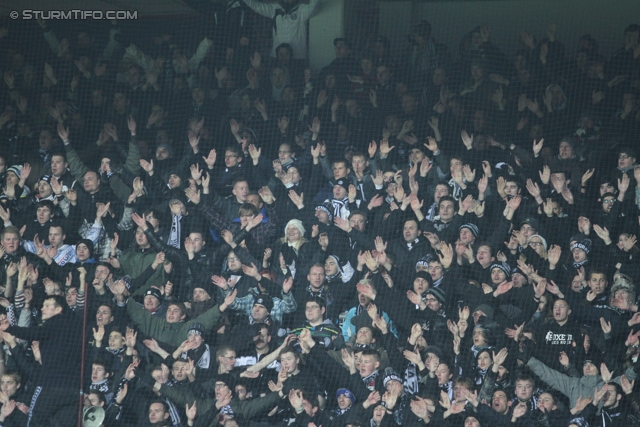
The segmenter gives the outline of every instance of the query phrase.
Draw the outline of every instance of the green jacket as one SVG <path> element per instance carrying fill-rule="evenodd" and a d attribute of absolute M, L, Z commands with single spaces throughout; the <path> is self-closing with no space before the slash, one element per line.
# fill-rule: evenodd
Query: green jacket
<path fill-rule="evenodd" d="M 601 389 L 604 383 L 600 375 L 595 376 L 593 375 L 584 376 L 577 378 L 568 376 L 550 368 L 532 356 L 527 365 L 540 379 L 566 396 L 570 398 L 570 406 L 574 407 L 578 398 L 592 396 L 596 388 Z M 632 366 L 624 372 L 629 381 L 632 381 L 637 377 Z M 620 376 L 611 379 L 614 382 L 620 384 Z"/>
<path fill-rule="evenodd" d="M 201 323 L 204 327 L 206 332 L 211 331 L 221 316 L 218 306 L 213 307 L 192 320 L 186 322 L 170 323 L 164 318 L 159 317 L 147 311 L 131 297 L 127 302 L 127 312 L 134 323 L 144 334 L 148 335 L 161 342 L 177 347 L 187 339 L 189 329 L 193 323 Z"/>
<path fill-rule="evenodd" d="M 69 169 L 75 180 L 82 184 L 84 181 L 84 175 L 90 170 L 80 158 L 74 147 L 70 144 L 65 144 L 66 157 L 69 164 Z M 141 168 L 139 164 L 140 156 L 139 146 L 135 136 L 132 136 L 130 140 L 128 154 L 124 166 L 128 171 L 134 175 L 136 175 L 140 172 Z M 129 189 L 129 194 L 132 192 Z"/>
<path fill-rule="evenodd" d="M 229 405 L 235 415 L 241 414 L 245 420 L 251 420 L 252 418 L 277 406 L 281 399 L 278 392 L 272 392 L 263 397 L 241 401 L 234 397 Z M 161 393 L 168 398 L 179 407 L 184 407 L 188 402 L 191 406 L 195 400 L 198 414 L 204 414 L 211 410 L 217 411 L 215 405 L 216 401 L 215 398 L 209 399 L 196 399 L 191 390 L 183 388 L 175 388 L 167 386 L 163 384 L 160 389 Z M 217 422 L 211 425 L 216 426 Z"/>
<path fill-rule="evenodd" d="M 143 250 L 139 248 L 131 248 L 124 251 L 119 258 L 121 266 L 121 273 L 131 276 L 134 279 L 144 272 L 154 261 L 157 253 L 151 249 Z M 137 295 L 141 295 L 153 285 L 160 287 L 164 285 L 166 281 L 164 275 L 164 268 L 157 268 L 154 274 L 147 280 L 145 284 L 138 289 L 135 293 Z"/>

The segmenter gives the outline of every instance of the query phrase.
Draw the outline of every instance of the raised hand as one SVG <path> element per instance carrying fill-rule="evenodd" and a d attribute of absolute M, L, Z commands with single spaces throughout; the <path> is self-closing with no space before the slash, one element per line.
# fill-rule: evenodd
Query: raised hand
<path fill-rule="evenodd" d="M 96 343 L 96 346 L 99 347 L 103 339 L 104 339 L 105 331 L 104 325 L 99 325 L 97 329 L 93 327 L 93 336 Z"/>
<path fill-rule="evenodd" d="M 201 197 L 201 190 L 197 190 L 197 191 L 190 187 L 189 187 L 185 189 L 185 194 L 190 201 L 196 205 L 200 203 Z"/>
<path fill-rule="evenodd" d="M 142 217 L 136 213 L 132 213 L 132 219 L 136 225 L 144 230 L 148 229 L 147 221 Z M 116 240 L 116 238 L 114 234 L 114 239 L 111 241 Z M 117 240 L 115 244 L 116 246 L 117 244 Z"/>
<path fill-rule="evenodd" d="M 22 170 L 20 172 L 20 181 L 21 185 L 24 185 L 24 183 L 28 178 L 30 175 L 32 168 L 30 164 L 26 162 L 23 166 Z"/>
<path fill-rule="evenodd" d="M 203 158 L 204 162 L 206 163 L 209 169 L 212 169 L 216 161 L 217 155 L 216 150 L 212 149 L 206 157 L 204 155 Z"/>
<path fill-rule="evenodd" d="M 96 212 L 96 218 L 97 220 L 101 220 L 101 218 L 105 217 L 110 207 L 110 202 L 105 203 L 107 204 L 99 204 Z"/>
<path fill-rule="evenodd" d="M 506 201 L 507 205 L 512 211 L 516 211 L 520 205 L 521 201 L 522 200 L 520 195 L 518 195 Z"/>
<path fill-rule="evenodd" d="M 352 352 L 351 353 L 347 348 L 341 350 L 341 357 L 343 362 L 349 369 L 355 373 L 356 367 L 356 363 L 355 358 Z"/>
<path fill-rule="evenodd" d="M 140 159 L 140 165 L 144 171 L 151 175 L 154 169 L 153 160 L 148 161 L 144 159 Z"/>
<path fill-rule="evenodd" d="M 597 406 L 602 399 L 607 391 L 607 387 L 604 383 L 601 389 L 600 389 L 596 386 L 593 397 L 593 404 Z"/>
<path fill-rule="evenodd" d="M 423 398 L 416 396 L 415 399 L 410 401 L 410 408 L 413 413 L 420 419 L 424 421 L 425 423 L 429 423 L 431 419 L 431 416 L 429 411 L 428 402 Z"/>
<path fill-rule="evenodd" d="M 237 289 L 234 289 L 233 291 L 224 298 L 224 303 L 227 307 L 228 306 L 232 305 L 236 298 L 237 294 Z M 222 311 L 224 310 L 219 310 Z"/>
<path fill-rule="evenodd" d="M 185 413 L 189 421 L 194 421 L 197 414 L 197 408 L 196 401 L 194 401 L 191 407 L 187 402 Z"/>
<path fill-rule="evenodd" d="M 629 346 L 636 345 L 640 342 L 640 330 L 635 333 L 631 330 L 628 335 L 627 339 L 625 342 L 625 346 Z"/>
<path fill-rule="evenodd" d="M 538 141 L 533 140 L 533 152 L 535 157 L 538 157 L 543 147 L 544 143 L 544 138 L 543 138 Z"/>
<path fill-rule="evenodd" d="M 622 388 L 624 393 L 628 395 L 632 393 L 635 384 L 635 380 L 631 381 L 627 378 L 627 376 L 623 374 L 620 378 L 620 384 Z"/>
<path fill-rule="evenodd" d="M 636 236 L 632 234 L 633 235 L 629 235 L 627 239 L 623 239 L 621 242 L 622 246 L 622 248 L 625 252 L 629 252 L 636 244 L 637 242 L 637 238 Z M 594 228 L 595 230 L 595 226 L 594 224 Z"/>
<path fill-rule="evenodd" d="M 469 150 L 473 148 L 473 133 L 470 137 L 466 130 L 461 130 L 461 135 L 462 141 L 465 147 Z"/>
<path fill-rule="evenodd" d="M 512 419 L 516 419 L 516 420 L 524 415 L 527 411 L 527 405 L 524 403 L 519 403 L 513 408 L 512 415 Z"/>
<path fill-rule="evenodd" d="M 322 108 L 322 107 L 326 102 L 328 98 L 327 93 L 328 92 L 324 89 L 320 90 L 317 96 L 316 101 L 316 107 L 318 108 Z"/>
<path fill-rule="evenodd" d="M 571 408 L 571 415 L 575 415 L 583 411 L 592 401 L 593 400 L 591 396 L 588 396 L 585 398 L 581 395 L 576 401 L 575 407 Z"/>
<path fill-rule="evenodd" d="M 501 366 L 505 361 L 508 355 L 508 351 L 506 347 L 501 349 L 498 353 L 493 352 L 493 364 L 496 366 Z"/>
<path fill-rule="evenodd" d="M 131 348 L 135 347 L 137 338 L 137 331 L 133 329 L 129 328 L 127 328 L 126 332 L 125 341 L 125 345 L 130 348 Z"/>
<path fill-rule="evenodd" d="M 471 183 L 475 180 L 476 172 L 475 168 L 472 170 L 470 166 L 468 164 L 463 166 L 463 173 L 466 181 Z"/>
<path fill-rule="evenodd" d="M 357 283 L 356 287 L 358 292 L 362 293 L 364 295 L 373 300 L 375 300 L 376 296 L 376 292 L 375 292 L 370 284 Z"/>
<path fill-rule="evenodd" d="M 304 193 L 300 193 L 300 195 L 297 194 L 295 190 L 291 189 L 288 194 L 289 197 L 294 204 L 298 209 L 302 209 L 304 206 Z"/>
<path fill-rule="evenodd" d="M 379 153 L 380 151 L 381 158 L 385 158 L 388 156 L 389 152 L 395 148 L 395 145 L 390 147 L 388 139 L 384 139 L 380 142 Z"/>
<path fill-rule="evenodd" d="M 551 169 L 546 165 L 541 169 L 543 170 L 537 173 L 540 175 L 540 181 L 542 181 L 542 183 L 546 185 L 549 184 L 549 180 L 551 179 Z"/>
<path fill-rule="evenodd" d="M 321 123 L 319 117 L 314 117 L 314 118 L 311 125 L 308 125 L 309 130 L 314 134 L 319 134 L 321 127 Z"/>
<path fill-rule="evenodd" d="M 560 362 L 560 364 L 566 368 L 568 368 L 571 363 L 570 359 L 569 361 L 569 356 L 563 351 L 561 351 L 559 356 L 558 359 Z"/>

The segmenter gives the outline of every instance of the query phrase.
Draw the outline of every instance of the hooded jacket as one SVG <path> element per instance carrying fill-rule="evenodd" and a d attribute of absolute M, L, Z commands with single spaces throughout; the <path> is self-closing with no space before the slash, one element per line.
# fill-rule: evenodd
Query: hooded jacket
<path fill-rule="evenodd" d="M 571 407 L 575 406 L 578 399 L 582 396 L 591 396 L 595 388 L 601 389 L 605 383 L 600 375 L 588 375 L 577 378 L 570 377 L 550 368 L 532 356 L 526 365 L 543 381 L 569 398 Z M 624 375 L 632 382 L 637 376 L 632 366 L 625 371 Z M 613 382 L 620 384 L 620 376 L 612 379 Z"/>

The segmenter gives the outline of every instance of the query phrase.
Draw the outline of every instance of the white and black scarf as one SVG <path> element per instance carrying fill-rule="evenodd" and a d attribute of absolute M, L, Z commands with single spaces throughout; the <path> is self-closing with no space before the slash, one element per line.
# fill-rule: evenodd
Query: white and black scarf
<path fill-rule="evenodd" d="M 180 244 L 181 240 L 180 238 L 181 230 L 181 226 L 180 221 L 183 217 L 181 213 L 180 215 L 173 216 L 169 239 L 167 243 L 168 245 L 179 249 L 181 245 Z"/>

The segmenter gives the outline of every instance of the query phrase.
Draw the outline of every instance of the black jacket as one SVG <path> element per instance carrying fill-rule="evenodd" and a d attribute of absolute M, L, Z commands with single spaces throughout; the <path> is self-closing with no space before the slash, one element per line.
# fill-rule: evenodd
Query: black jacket
<path fill-rule="evenodd" d="M 37 384 L 44 387 L 53 386 L 60 388 L 66 387 L 77 388 L 80 382 L 80 368 L 82 352 L 82 323 L 80 318 L 71 312 L 63 312 L 48 319 L 41 326 L 29 327 L 22 327 L 12 326 L 7 329 L 9 333 L 29 342 L 36 340 L 40 342 L 40 349 L 42 357 L 42 367 Z"/>

